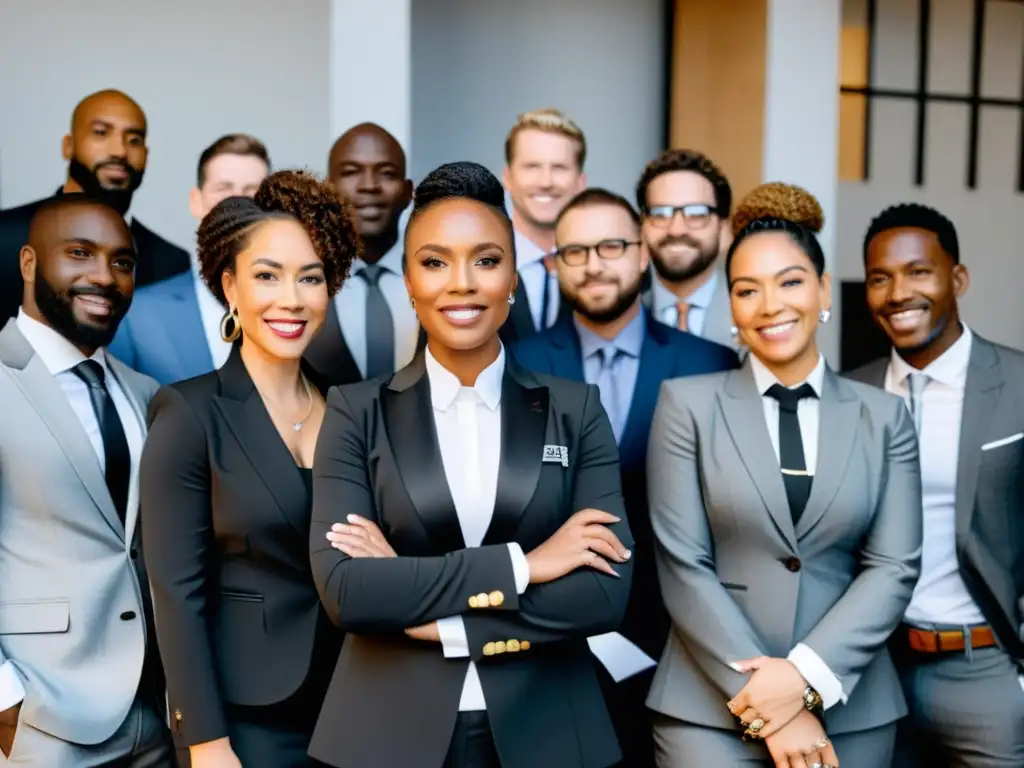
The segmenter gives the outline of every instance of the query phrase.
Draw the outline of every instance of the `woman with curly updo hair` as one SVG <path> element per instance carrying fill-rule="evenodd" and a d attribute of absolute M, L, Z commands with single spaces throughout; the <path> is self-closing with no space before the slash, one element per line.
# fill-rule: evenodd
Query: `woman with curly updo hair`
<path fill-rule="evenodd" d="M 817 235 L 824 221 L 820 205 L 808 191 L 776 182 L 754 189 L 740 205 L 733 219 L 735 238 L 725 260 L 735 332 L 751 353 L 741 370 L 664 382 L 650 437 L 648 481 L 659 578 L 674 628 L 656 674 L 648 704 L 656 713 L 655 740 L 660 768 L 749 765 L 800 768 L 880 768 L 891 764 L 898 719 L 908 711 L 886 644 L 909 603 L 919 572 L 922 506 L 917 437 L 904 401 L 879 389 L 840 378 L 828 367 L 816 343 L 817 328 L 830 320 L 830 281 Z"/>
<path fill-rule="evenodd" d="M 192 768 L 283 768 L 318 764 L 306 755 L 310 738 L 342 640 L 322 610 L 310 570 L 307 545 L 311 510 L 311 465 L 323 416 L 326 393 L 318 374 L 302 361 L 304 352 L 324 322 L 330 299 L 340 286 L 358 249 L 357 235 L 343 205 L 331 189 L 306 172 L 281 171 L 264 180 L 253 199 L 235 196 L 222 201 L 202 220 L 198 233 L 198 259 L 204 280 L 226 309 L 221 334 L 234 345 L 226 364 L 217 371 L 161 389 L 150 406 L 148 436 L 140 468 L 142 529 L 160 650 L 166 674 L 172 731 L 178 747 L 189 750 Z"/>

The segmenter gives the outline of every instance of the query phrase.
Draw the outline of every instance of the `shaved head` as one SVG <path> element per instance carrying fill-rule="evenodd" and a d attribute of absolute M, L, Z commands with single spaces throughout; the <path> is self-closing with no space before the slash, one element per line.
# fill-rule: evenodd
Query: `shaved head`
<path fill-rule="evenodd" d="M 142 183 L 148 157 L 146 141 L 148 128 L 145 114 L 137 103 L 121 91 L 107 89 L 90 94 L 77 104 L 73 112 L 70 132 L 63 138 L 62 149 L 64 157 L 68 162 L 68 180 L 65 186 L 65 192 L 83 192 L 104 200 L 123 214 L 128 211 L 134 193 Z"/>
<path fill-rule="evenodd" d="M 385 255 L 397 242 L 400 216 L 412 200 L 412 182 L 406 176 L 406 158 L 404 150 L 394 136 L 382 127 L 373 123 L 362 123 L 346 131 L 334 144 L 329 154 L 328 179 L 337 192 L 352 208 L 357 229 L 364 246 L 364 259 L 372 264 Z"/>

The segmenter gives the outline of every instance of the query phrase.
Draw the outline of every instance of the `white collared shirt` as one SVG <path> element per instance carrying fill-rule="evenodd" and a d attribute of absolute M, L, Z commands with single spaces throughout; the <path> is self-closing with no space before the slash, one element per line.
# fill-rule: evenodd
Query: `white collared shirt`
<path fill-rule="evenodd" d="M 818 397 L 803 399 L 798 403 L 797 410 L 806 469 L 811 476 L 815 475 L 819 441 L 820 419 L 820 398 L 822 394 L 826 367 L 824 358 L 819 356 L 818 362 L 805 381 L 789 388 L 795 389 L 807 382 Z M 787 658 L 794 665 L 810 686 L 814 688 L 822 698 L 823 706 L 827 709 L 840 702 L 845 704 L 848 696 L 838 678 L 816 652 L 801 642 L 793 648 Z M 761 396 L 767 428 L 777 460 L 781 463 L 779 433 L 779 402 L 765 394 L 773 385 L 782 383 L 752 354 L 749 358 L 757 390 Z"/>
<path fill-rule="evenodd" d="M 434 418 L 444 470 L 467 548 L 480 547 L 492 519 L 495 503 L 501 451 L 501 391 L 505 365 L 505 353 L 502 347 L 497 359 L 479 375 L 473 387 L 462 386 L 458 379 L 435 359 L 428 348 L 425 353 L 426 369 L 429 379 Z M 464 623 L 461 615 L 438 620 L 437 626 L 445 658 L 463 658 L 470 655 Z M 476 666 L 470 662 L 459 705 L 459 711 L 486 710 L 486 705 Z M 517 592 L 522 595 L 529 583 L 529 567 L 519 544 L 508 543 Z"/>
<path fill-rule="evenodd" d="M 967 625 L 985 623 L 984 616 L 970 595 L 960 574 L 955 531 L 956 486 L 964 396 L 973 336 L 969 329 L 963 325 L 963 333 L 955 343 L 921 372 L 929 377 L 922 392 L 919 444 L 923 497 L 923 540 L 921 573 L 905 616 L 909 623 Z M 885 390 L 905 398 L 909 406 L 909 374 L 919 373 L 893 350 L 886 373 Z"/>
<path fill-rule="evenodd" d="M 95 452 L 101 472 L 105 472 L 105 454 L 98 420 L 93 409 L 87 385 L 71 369 L 87 359 L 81 352 L 55 330 L 29 316 L 20 308 L 16 321 L 17 327 L 65 394 L 72 409 L 79 420 Z M 91 358 L 103 367 L 107 388 L 121 421 L 129 449 L 131 468 L 126 518 L 130 530 L 137 515 L 139 499 L 138 486 L 138 472 L 143 442 L 143 431 L 139 416 L 107 363 L 105 350 L 99 348 Z M 25 689 L 9 660 L 0 666 L 0 711 L 10 708 L 24 699 Z M 126 550 L 130 547 L 131 536 L 125 535 Z"/>
<path fill-rule="evenodd" d="M 395 371 L 405 367 L 413 358 L 417 350 L 420 328 L 418 318 L 410 302 L 403 275 L 402 262 L 404 251 L 404 243 L 401 236 L 394 246 L 376 263 L 385 270 L 379 279 L 378 284 L 391 312 L 394 331 Z M 366 377 L 367 355 L 366 301 L 369 287 L 364 279 L 357 275 L 367 266 L 363 260 L 357 259 L 352 264 L 349 278 L 345 280 L 334 299 L 342 335 L 362 375 Z"/>
<path fill-rule="evenodd" d="M 201 321 L 204 333 L 215 369 L 222 367 L 226 362 L 231 352 L 232 344 L 223 340 L 221 333 L 221 324 L 227 310 L 217 299 L 211 291 L 199 273 L 197 268 L 193 267 L 194 288 L 200 313 Z"/>
<path fill-rule="evenodd" d="M 656 318 L 661 322 L 678 329 L 679 313 L 679 301 L 685 301 L 689 307 L 687 318 L 687 332 L 702 337 L 709 307 L 714 299 L 720 274 L 716 268 L 711 273 L 707 281 L 682 300 L 666 287 L 655 272 L 653 279 L 653 311 Z"/>
<path fill-rule="evenodd" d="M 558 315 L 560 296 L 557 275 L 550 272 L 543 259 L 547 253 L 520 232 L 514 231 L 517 270 L 524 288 L 535 329 L 542 330 L 552 325 Z M 541 322 L 545 284 L 548 291 L 548 315 L 543 324 Z"/>

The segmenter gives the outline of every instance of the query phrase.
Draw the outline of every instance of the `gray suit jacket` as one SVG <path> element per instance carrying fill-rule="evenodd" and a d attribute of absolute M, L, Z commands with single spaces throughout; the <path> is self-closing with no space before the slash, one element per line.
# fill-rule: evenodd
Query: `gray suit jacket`
<path fill-rule="evenodd" d="M 20 720 L 63 740 L 83 744 L 97 744 L 109 738 L 125 719 L 139 686 L 147 640 L 144 599 L 148 589 L 138 547 L 136 515 L 130 513 L 126 533 L 118 518 L 95 453 L 64 392 L 11 319 L 0 333 L 0 508 L 0 661 L 12 661 L 26 689 Z M 146 406 L 158 387 L 155 381 L 134 372 L 110 356 L 110 368 L 128 394 L 144 434 Z"/>
<path fill-rule="evenodd" d="M 832 707 L 826 715 L 829 733 L 865 730 L 897 720 L 907 712 L 901 688 L 885 642 L 902 617 L 918 577 L 921 545 L 921 485 L 915 429 L 901 399 L 826 371 L 820 405 L 820 431 L 817 472 L 805 511 L 795 527 L 749 363 L 737 371 L 665 381 L 655 414 L 648 453 L 648 482 L 659 578 L 673 627 L 650 692 L 648 706 L 661 713 L 697 725 L 733 729 L 736 725 L 724 704 L 744 686 L 748 676 L 734 671 L 729 663 L 760 655 L 784 658 L 800 642 L 812 648 L 838 678 L 849 701 Z"/>
<path fill-rule="evenodd" d="M 973 335 L 964 396 L 956 493 L 956 544 L 960 573 L 971 595 L 994 630 L 1002 648 L 1019 661 L 1024 661 L 1024 478 L 1024 353 Z M 848 377 L 884 388 L 889 358 L 882 358 L 850 373 Z"/>
<path fill-rule="evenodd" d="M 724 273 L 720 271 L 718 275 L 718 282 L 711 302 L 708 306 L 701 333 L 701 337 L 740 351 L 740 346 L 731 331 L 733 323 L 731 309 L 728 283 Z M 642 293 L 642 303 L 650 310 L 654 311 L 654 287 L 657 276 L 652 267 L 650 271 L 650 286 Z"/>

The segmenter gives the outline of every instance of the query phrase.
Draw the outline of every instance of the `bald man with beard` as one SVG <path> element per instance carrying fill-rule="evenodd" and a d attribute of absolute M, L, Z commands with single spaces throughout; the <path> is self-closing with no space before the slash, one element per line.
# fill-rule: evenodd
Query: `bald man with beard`
<path fill-rule="evenodd" d="M 145 226 L 130 214 L 131 200 L 142 182 L 148 157 L 146 116 L 140 106 L 129 96 L 118 90 L 108 89 L 90 94 L 77 105 L 72 116 L 70 132 L 62 138 L 62 153 L 69 166 L 66 181 L 55 193 L 57 197 L 66 193 L 83 192 L 104 202 L 126 217 L 138 252 L 135 279 L 136 286 L 143 286 L 189 270 L 190 263 L 187 252 L 169 242 Z M 29 224 L 45 199 L 0 211 L 0 322 L 15 316 L 21 302 L 22 284 L 18 266 L 19 250 L 27 240 Z"/>
<path fill-rule="evenodd" d="M 306 355 L 307 360 L 334 385 L 392 374 L 410 362 L 421 342 L 419 322 L 409 300 L 403 277 L 403 244 L 400 234 L 400 218 L 412 200 L 412 182 L 407 177 L 406 156 L 397 138 L 375 123 L 362 123 L 346 131 L 333 145 L 328 158 L 328 179 L 340 196 L 350 207 L 362 245 L 362 256 L 352 263 L 351 275 L 331 303 L 324 328 L 312 343 Z"/>

